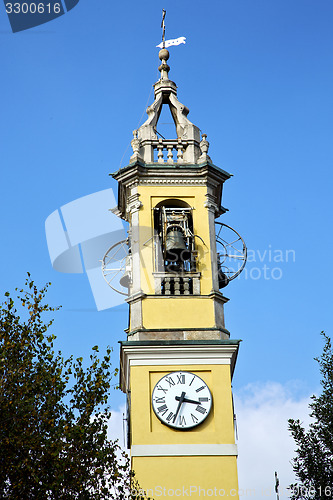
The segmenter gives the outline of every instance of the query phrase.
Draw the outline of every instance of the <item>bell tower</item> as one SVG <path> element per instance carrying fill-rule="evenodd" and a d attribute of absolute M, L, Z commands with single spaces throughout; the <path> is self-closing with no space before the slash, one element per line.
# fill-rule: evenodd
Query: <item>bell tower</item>
<path fill-rule="evenodd" d="M 223 268 L 216 244 L 215 220 L 226 211 L 221 204 L 223 184 L 231 175 L 214 165 L 208 154 L 209 144 L 205 135 L 187 117 L 189 109 L 178 101 L 176 84 L 169 79 L 169 52 L 164 48 L 159 52 L 161 77 L 154 86 L 155 101 L 147 110 L 148 118 L 141 127 L 133 132 L 132 146 L 133 150 L 129 165 L 112 174 L 119 184 L 118 207 L 113 211 L 129 223 L 128 254 L 126 261 L 126 271 L 120 282 L 128 288 L 129 322 L 126 341 L 121 342 L 121 388 L 127 394 L 128 408 L 128 444 L 131 454 L 132 467 L 141 486 L 150 497 L 171 496 L 198 498 L 205 496 L 229 496 L 238 497 L 237 465 L 237 450 L 234 433 L 234 418 L 231 383 L 240 341 L 231 339 L 224 320 L 224 304 L 229 300 L 219 291 L 230 282 L 230 274 Z M 177 139 L 164 138 L 158 133 L 157 126 L 163 105 L 169 106 L 176 130 Z"/>

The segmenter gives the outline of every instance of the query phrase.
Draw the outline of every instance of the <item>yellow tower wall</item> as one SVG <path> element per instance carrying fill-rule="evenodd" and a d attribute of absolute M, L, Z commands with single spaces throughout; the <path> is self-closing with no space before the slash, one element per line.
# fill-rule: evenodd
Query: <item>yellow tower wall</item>
<path fill-rule="evenodd" d="M 211 328 L 215 327 L 214 303 L 212 299 L 199 296 L 179 297 L 171 296 L 171 301 L 168 297 L 154 296 L 144 300 L 142 304 L 143 316 L 143 323 L 146 328 L 152 329 L 175 328 L 183 327 L 190 328 Z"/>
<path fill-rule="evenodd" d="M 132 462 L 136 475 L 140 480 L 140 486 L 147 494 L 147 496 L 156 500 L 159 498 L 190 498 L 193 500 L 212 497 L 213 498 L 230 498 L 238 499 L 237 470 L 237 462 L 235 457 L 226 457 L 204 456 L 199 457 L 191 456 L 184 457 L 140 457 L 134 457 Z"/>
<path fill-rule="evenodd" d="M 140 354 L 140 342 L 128 342 L 123 344 L 131 344 L 137 354 L 129 354 L 127 360 L 128 372 L 126 376 L 131 396 L 130 400 L 131 420 L 131 446 L 132 466 L 141 487 L 152 498 L 165 498 L 172 497 L 187 498 L 191 492 L 190 498 L 195 499 L 209 496 L 238 498 L 237 457 L 237 448 L 235 443 L 233 409 L 231 386 L 231 360 L 238 348 L 226 342 L 220 341 L 215 344 L 202 345 L 192 344 L 192 349 L 197 348 L 197 354 L 187 353 L 188 345 L 179 346 L 179 352 L 175 354 L 177 348 L 173 345 L 171 355 L 167 347 L 160 346 L 160 350 L 154 350 L 153 342 L 148 343 L 153 351 L 149 354 L 146 347 L 142 346 Z M 195 373 L 205 381 L 211 390 L 213 401 L 213 406 L 208 416 L 201 425 L 185 431 L 174 429 L 162 423 L 156 416 L 152 408 L 151 399 L 154 386 L 164 375 L 177 371 L 183 371 Z M 205 357 L 208 361 L 203 364 Z"/>

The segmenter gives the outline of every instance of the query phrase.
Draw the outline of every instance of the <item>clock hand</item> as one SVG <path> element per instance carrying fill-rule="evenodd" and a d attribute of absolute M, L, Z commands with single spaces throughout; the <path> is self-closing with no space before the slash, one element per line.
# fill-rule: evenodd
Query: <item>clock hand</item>
<path fill-rule="evenodd" d="M 182 404 L 184 400 L 186 392 L 182 392 L 180 397 L 178 397 L 179 403 L 175 414 L 173 418 L 173 423 L 175 423 L 176 419 Z"/>
<path fill-rule="evenodd" d="M 201 402 L 192 400 L 185 398 L 183 398 L 183 402 L 186 403 L 199 404 L 200 406 Z M 181 397 L 177 396 L 174 398 L 178 401 L 181 399 L 179 398 Z"/>

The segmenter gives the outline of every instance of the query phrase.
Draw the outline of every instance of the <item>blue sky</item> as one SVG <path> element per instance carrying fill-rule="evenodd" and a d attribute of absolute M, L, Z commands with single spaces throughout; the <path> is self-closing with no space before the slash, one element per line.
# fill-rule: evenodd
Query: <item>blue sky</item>
<path fill-rule="evenodd" d="M 56 315 L 54 331 L 58 338 L 58 347 L 67 355 L 88 356 L 90 347 L 111 345 L 115 348 L 114 364 L 118 364 L 118 340 L 125 339 L 124 329 L 127 325 L 127 305 L 97 312 L 86 275 L 58 273 L 52 269 L 46 243 L 44 225 L 46 218 L 61 206 L 83 196 L 108 188 L 118 189 L 108 174 L 128 162 L 131 149 L 126 150 L 145 109 L 152 85 L 158 78 L 158 48 L 162 7 L 167 10 L 166 38 L 187 37 L 187 43 L 170 49 L 170 77 L 178 84 L 178 97 L 190 110 L 189 118 L 208 135 L 213 162 L 234 175 L 225 185 L 223 204 L 230 210 L 222 219 L 242 233 L 255 261 L 248 263 L 247 274 L 230 284 L 224 293 L 231 299 L 225 308 L 226 324 L 232 336 L 243 340 L 234 379 L 234 389 L 240 391 L 248 384 L 267 383 L 292 384 L 295 397 L 302 397 L 319 389 L 319 372 L 313 357 L 321 353 L 320 330 L 332 335 L 332 195 L 333 32 L 332 27 L 333 5 L 331 0 L 262 0 L 176 1 L 113 2 L 109 0 L 81 0 L 68 14 L 42 26 L 15 34 L 11 32 L 4 7 L 0 6 L 0 42 L 2 106 L 0 142 L 1 168 L 0 199 L 1 208 L 0 283 L 1 293 L 22 285 L 28 270 L 39 285 L 52 281 L 48 302 L 64 306 Z M 270 249 L 272 257 L 292 249 L 296 258 L 286 262 L 276 262 L 268 257 Z M 115 407 L 122 402 L 121 394 L 116 393 L 112 396 Z M 269 268 L 264 278 L 263 265 Z"/>

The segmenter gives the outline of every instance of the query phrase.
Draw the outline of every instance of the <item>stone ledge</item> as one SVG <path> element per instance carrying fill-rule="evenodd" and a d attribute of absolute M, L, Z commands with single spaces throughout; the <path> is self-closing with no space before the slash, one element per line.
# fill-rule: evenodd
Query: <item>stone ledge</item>
<path fill-rule="evenodd" d="M 172 329 L 154 330 L 138 329 L 128 333 L 128 340 L 131 341 L 195 341 L 220 340 L 229 340 L 230 336 L 230 332 L 228 330 L 219 328 L 207 328 L 203 329 Z"/>

